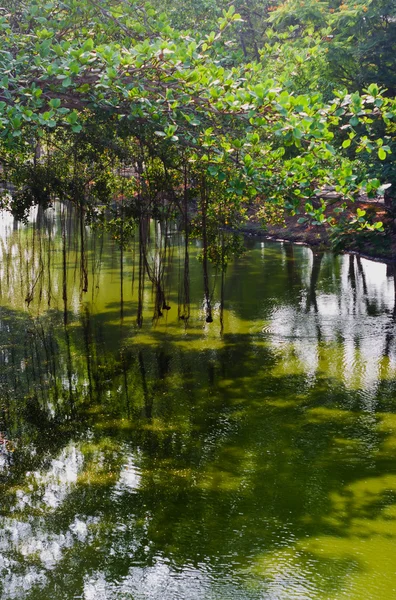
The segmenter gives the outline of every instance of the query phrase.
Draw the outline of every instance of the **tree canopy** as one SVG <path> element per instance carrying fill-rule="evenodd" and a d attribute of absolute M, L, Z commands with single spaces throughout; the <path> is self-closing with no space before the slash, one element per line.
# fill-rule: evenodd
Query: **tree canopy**
<path fill-rule="evenodd" d="M 183 194 L 212 208 L 209 213 L 229 223 L 238 222 L 253 197 L 307 213 L 318 222 L 325 222 L 325 202 L 312 203 L 318 189 L 327 183 L 343 196 L 352 198 L 361 190 L 372 194 L 382 183 L 372 164 L 387 160 L 393 142 L 396 101 L 374 82 L 350 94 L 346 89 L 323 93 L 319 88 L 327 62 L 320 22 L 326 3 L 262 5 L 263 15 L 247 2 L 239 7 L 241 12 L 214 3 L 202 31 L 184 28 L 184 23 L 171 24 L 172 14 L 159 13 L 155 6 L 126 3 L 121 0 L 55 0 L 42 4 L 32 1 L 5 4 L 0 14 L 0 157 L 6 181 L 14 182 L 17 192 L 8 191 L 3 200 L 19 215 L 32 203 L 47 202 L 55 196 L 78 200 L 110 201 L 118 192 L 135 204 L 153 207 L 162 193 L 179 201 Z M 136 174 L 126 191 L 125 178 L 116 180 L 117 169 L 129 164 Z M 262 25 L 263 38 L 251 37 L 258 27 L 246 21 L 246 13 Z M 348 9 L 349 24 L 357 17 L 357 9 Z M 356 156 L 375 156 L 370 166 Z M 358 227 L 374 227 L 361 217 Z"/>

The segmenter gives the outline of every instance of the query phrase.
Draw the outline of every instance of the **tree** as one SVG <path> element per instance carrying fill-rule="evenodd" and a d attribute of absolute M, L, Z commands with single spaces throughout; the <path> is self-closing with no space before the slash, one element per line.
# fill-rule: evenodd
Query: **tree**
<path fill-rule="evenodd" d="M 391 0 L 332 0 L 328 2 L 320 2 L 309 0 L 302 3 L 295 0 L 288 0 L 275 8 L 271 13 L 270 21 L 277 30 L 284 31 L 292 25 L 295 29 L 295 36 L 303 36 L 309 27 L 316 32 L 322 33 L 322 43 L 327 52 L 327 63 L 326 76 L 329 80 L 347 87 L 352 90 L 362 90 L 370 84 L 375 83 L 388 90 L 388 94 L 393 97 L 396 93 L 396 70 L 394 62 L 396 47 L 396 4 Z"/>
<path fill-rule="evenodd" d="M 362 152 L 376 149 L 381 160 L 391 151 L 384 142 L 370 139 L 374 119 L 389 127 L 395 117 L 395 103 L 372 85 L 366 95 L 341 93 L 328 104 L 319 93 L 297 94 L 282 78 L 278 81 L 263 72 L 259 61 L 233 66 L 232 51 L 229 68 L 224 66 L 228 50 L 228 33 L 241 19 L 232 6 L 219 20 L 217 30 L 205 35 L 176 31 L 165 16 L 114 0 L 99 3 L 95 0 L 55 2 L 40 6 L 35 2 L 19 5 L 1 18 L 0 67 L 0 155 L 7 178 L 18 184 L 20 192 L 11 196 L 11 206 L 20 212 L 30 204 L 59 195 L 84 204 L 84 214 L 98 203 L 109 202 L 117 195 L 128 196 L 131 216 L 147 215 L 171 205 L 185 214 L 185 197 L 197 202 L 203 230 L 211 219 L 220 226 L 239 224 L 250 200 L 259 195 L 267 202 L 285 204 L 293 211 L 306 210 L 319 222 L 325 222 L 325 204 L 314 208 L 311 200 L 322 184 L 334 185 L 342 195 L 352 197 L 363 187 L 369 191 L 380 185 L 354 170 L 354 158 L 346 156 L 336 147 L 340 140 Z M 135 173 L 126 191 L 125 178 L 116 176 L 121 166 L 131 164 Z M 370 226 L 363 218 L 362 227 Z"/>

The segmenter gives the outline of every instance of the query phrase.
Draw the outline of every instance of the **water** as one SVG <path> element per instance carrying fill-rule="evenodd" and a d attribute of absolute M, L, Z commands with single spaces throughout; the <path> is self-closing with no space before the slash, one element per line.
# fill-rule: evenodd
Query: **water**
<path fill-rule="evenodd" d="M 55 600 L 191 600 L 336 600 L 388 600 L 396 597 L 396 417 L 395 280 L 392 268 L 355 257 L 316 253 L 305 247 L 249 240 L 246 254 L 228 267 L 222 296 L 220 275 L 209 273 L 213 322 L 207 324 L 198 243 L 190 246 L 190 319 L 178 319 L 178 305 L 186 299 L 183 276 L 184 250 L 177 233 L 167 236 L 167 250 L 160 258 L 163 239 L 152 224 L 153 241 L 148 257 L 154 271 L 166 255 L 163 283 L 170 309 L 154 320 L 155 295 L 149 282 L 140 291 L 143 326 L 136 325 L 139 302 L 139 254 L 136 244 L 124 251 L 120 278 L 121 251 L 105 236 L 83 231 L 87 254 L 81 262 L 79 225 L 74 215 L 62 217 L 60 207 L 17 228 L 3 216 L 1 249 L 0 362 L 0 586 L 2 599 Z M 87 293 L 81 291 L 85 274 L 88 278 Z"/>

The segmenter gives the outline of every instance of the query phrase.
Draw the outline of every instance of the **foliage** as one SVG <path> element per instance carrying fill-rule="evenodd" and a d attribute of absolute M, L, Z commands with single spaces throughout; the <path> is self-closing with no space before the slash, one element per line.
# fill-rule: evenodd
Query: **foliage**
<path fill-rule="evenodd" d="M 269 20 L 276 30 L 284 31 L 293 26 L 295 38 L 301 38 L 309 31 L 321 35 L 322 44 L 327 54 L 327 64 L 324 71 L 326 79 L 353 89 L 361 90 L 372 83 L 376 83 L 388 89 L 390 95 L 396 95 L 396 71 L 394 63 L 394 57 L 396 49 L 396 4 L 391 0 L 331 0 L 327 2 L 319 2 L 315 0 L 307 0 L 302 3 L 297 0 L 287 0 L 276 5 Z"/>
<path fill-rule="evenodd" d="M 256 196 L 297 213 L 305 208 L 317 222 L 326 222 L 323 207 L 316 207 L 314 197 L 323 185 L 331 185 L 343 196 L 353 198 L 360 190 L 373 191 L 382 183 L 376 178 L 370 182 L 354 155 L 376 152 L 382 162 L 392 150 L 384 138 L 375 139 L 379 128 L 390 131 L 396 115 L 396 103 L 373 83 L 364 94 L 340 92 L 329 102 L 318 92 L 299 93 L 312 72 L 305 67 L 308 55 L 313 54 L 318 83 L 322 70 L 323 52 L 314 29 L 301 36 L 294 64 L 286 68 L 297 26 L 291 24 L 285 35 L 266 28 L 266 40 L 257 62 L 238 62 L 233 43 L 243 20 L 233 7 L 224 9 L 213 31 L 201 34 L 173 29 L 165 14 L 157 14 L 154 9 L 113 0 L 53 1 L 40 6 L 37 2 L 19 3 L 0 17 L 0 158 L 7 180 L 18 186 L 9 205 L 19 217 L 34 202 L 48 204 L 53 197 L 73 199 L 92 217 L 98 207 L 121 199 L 127 214 L 136 219 L 141 216 L 168 217 L 176 211 L 186 221 L 188 212 L 197 208 L 202 227 L 212 219 L 221 229 L 225 220 L 233 227 Z M 277 25 L 283 8 L 279 7 L 271 19 Z M 304 20 L 314 21 L 309 12 L 305 5 Z M 323 6 L 319 2 L 315 9 L 319 19 Z M 273 53 L 279 48 L 279 65 Z M 372 227 L 365 219 L 360 227 Z M 130 177 L 121 175 L 127 167 Z"/>

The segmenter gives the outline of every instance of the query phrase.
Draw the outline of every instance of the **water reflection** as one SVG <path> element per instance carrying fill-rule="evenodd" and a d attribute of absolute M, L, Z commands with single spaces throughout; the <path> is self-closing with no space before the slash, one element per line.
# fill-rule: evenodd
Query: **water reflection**
<path fill-rule="evenodd" d="M 31 218 L 30 225 L 16 228 L 4 220 L 1 251 L 0 370 L 0 581 L 2 597 L 35 600 L 84 598 L 167 599 L 281 599 L 392 598 L 394 570 L 392 559 L 396 535 L 395 276 L 393 269 L 352 256 L 337 257 L 298 246 L 253 242 L 247 254 L 229 266 L 223 285 L 215 270 L 208 271 L 213 322 L 207 322 L 207 301 L 195 246 L 188 246 L 188 268 L 184 241 L 176 231 L 168 237 L 155 226 L 143 248 L 138 240 L 121 253 L 108 237 L 81 230 L 77 215 L 59 207 Z"/>

